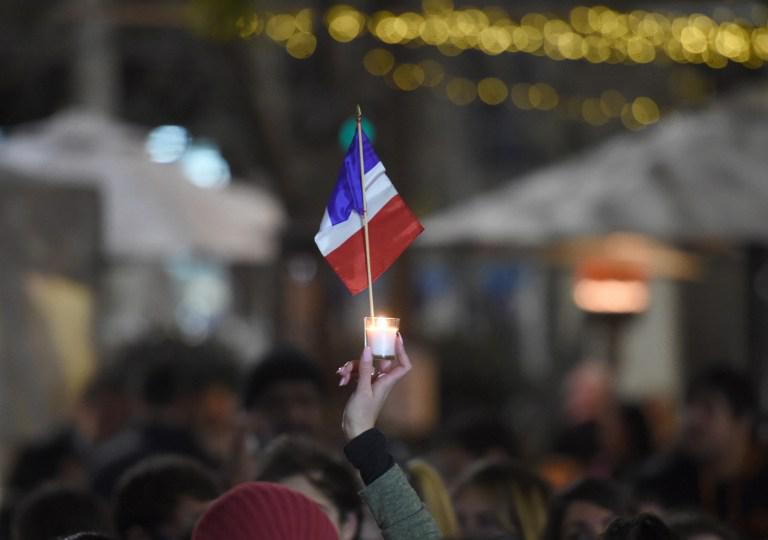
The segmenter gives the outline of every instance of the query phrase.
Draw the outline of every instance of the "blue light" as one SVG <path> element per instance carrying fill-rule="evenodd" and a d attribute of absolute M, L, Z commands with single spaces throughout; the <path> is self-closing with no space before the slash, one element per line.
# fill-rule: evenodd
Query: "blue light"
<path fill-rule="evenodd" d="M 217 145 L 209 142 L 191 143 L 181 159 L 181 166 L 184 173 L 193 184 L 203 188 L 217 188 L 227 186 L 231 179 L 230 167 L 221 154 Z"/>
<path fill-rule="evenodd" d="M 151 160 L 158 163 L 171 163 L 176 161 L 181 158 L 187 148 L 189 137 L 186 129 L 180 126 L 172 125 L 163 125 L 152 130 L 147 137 L 146 148 Z"/>

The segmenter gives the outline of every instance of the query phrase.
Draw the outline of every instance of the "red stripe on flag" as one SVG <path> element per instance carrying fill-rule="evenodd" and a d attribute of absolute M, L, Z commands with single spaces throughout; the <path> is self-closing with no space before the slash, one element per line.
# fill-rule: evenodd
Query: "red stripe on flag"
<path fill-rule="evenodd" d="M 424 229 L 416 217 L 406 205 L 400 196 L 396 194 L 368 223 L 371 258 L 371 273 L 374 281 L 393 264 L 396 259 Z M 367 288 L 367 276 L 365 264 L 364 233 L 361 229 L 325 257 L 328 262 L 354 296 Z"/>

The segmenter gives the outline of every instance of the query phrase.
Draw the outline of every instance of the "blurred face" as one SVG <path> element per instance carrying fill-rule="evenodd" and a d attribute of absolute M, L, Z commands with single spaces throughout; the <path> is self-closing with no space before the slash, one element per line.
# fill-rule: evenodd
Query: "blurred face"
<path fill-rule="evenodd" d="M 727 400 L 722 395 L 715 393 L 705 393 L 690 401 L 686 406 L 684 415 L 683 438 L 683 446 L 691 456 L 703 462 L 720 458 L 727 454 L 734 441 L 744 437 L 747 423 L 746 419 L 735 417 Z"/>
<path fill-rule="evenodd" d="M 500 540 L 516 540 L 521 537 L 518 530 L 511 531 L 504 527 L 498 517 L 496 505 L 490 496 L 482 490 L 469 486 L 460 491 L 454 498 L 454 504 L 463 539 L 482 540 L 489 539 Z"/>
<path fill-rule="evenodd" d="M 208 452 L 215 457 L 222 459 L 227 459 L 232 447 L 237 428 L 236 419 L 238 408 L 238 396 L 232 389 L 221 386 L 214 386 L 205 390 L 202 394 L 196 398 L 194 405 L 195 415 L 193 428 Z"/>
<path fill-rule="evenodd" d="M 612 520 L 617 517 L 612 511 L 595 504 L 585 501 L 574 501 L 567 508 L 564 517 L 560 536 L 561 540 L 595 540 L 603 533 Z"/>
<path fill-rule="evenodd" d="M 357 531 L 357 521 L 354 516 L 350 516 L 346 519 L 340 514 L 339 510 L 334 504 L 330 498 L 313 484 L 303 475 L 298 474 L 281 479 L 278 483 L 296 491 L 301 493 L 319 505 L 321 509 L 331 521 L 339 534 L 339 540 L 353 540 Z"/>
<path fill-rule="evenodd" d="M 321 398 L 319 391 L 311 381 L 282 381 L 272 384 L 264 393 L 257 407 L 256 413 L 258 416 L 257 431 L 266 430 L 268 439 L 280 434 L 294 434 L 313 435 L 319 432 L 322 423 Z"/>

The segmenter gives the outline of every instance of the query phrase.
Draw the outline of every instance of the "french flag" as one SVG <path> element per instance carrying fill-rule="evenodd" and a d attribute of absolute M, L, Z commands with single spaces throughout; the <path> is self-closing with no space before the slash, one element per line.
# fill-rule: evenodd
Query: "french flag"
<path fill-rule="evenodd" d="M 363 192 L 360 179 L 360 164 L 357 134 L 355 134 L 347 152 L 315 240 L 319 250 L 353 295 L 367 289 L 367 279 L 363 222 Z M 406 205 L 387 176 L 383 165 L 363 131 L 363 154 L 372 281 L 386 271 L 407 247 L 424 229 L 416 217 Z"/>

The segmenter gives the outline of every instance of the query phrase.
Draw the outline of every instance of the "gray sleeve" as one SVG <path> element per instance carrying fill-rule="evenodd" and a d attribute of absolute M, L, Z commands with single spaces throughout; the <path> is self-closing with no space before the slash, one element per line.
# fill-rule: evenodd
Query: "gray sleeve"
<path fill-rule="evenodd" d="M 395 465 L 360 492 L 361 497 L 369 508 L 383 535 L 386 540 L 429 540 L 441 538 L 437 525 L 399 466 Z"/>

